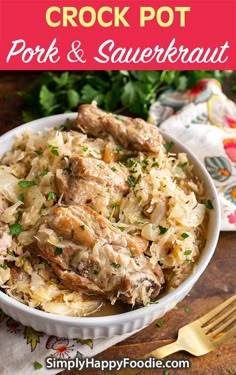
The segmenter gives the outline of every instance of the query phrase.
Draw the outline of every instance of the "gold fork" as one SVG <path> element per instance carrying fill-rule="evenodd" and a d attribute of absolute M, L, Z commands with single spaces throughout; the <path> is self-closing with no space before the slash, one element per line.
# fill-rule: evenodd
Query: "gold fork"
<path fill-rule="evenodd" d="M 236 335 L 236 326 L 229 327 L 236 322 L 236 294 L 200 318 L 183 327 L 179 331 L 177 341 L 163 347 L 157 349 L 143 356 L 138 359 L 145 359 L 150 357 L 154 357 L 160 359 L 178 351 L 184 350 L 196 356 L 201 356 L 221 346 L 224 342 L 235 335 Z M 122 375 L 132 375 L 136 374 L 141 370 L 137 369 L 126 368 L 119 371 L 115 371 L 108 373 L 111 375 L 115 374 Z M 229 329 L 225 331 L 228 327 Z"/>

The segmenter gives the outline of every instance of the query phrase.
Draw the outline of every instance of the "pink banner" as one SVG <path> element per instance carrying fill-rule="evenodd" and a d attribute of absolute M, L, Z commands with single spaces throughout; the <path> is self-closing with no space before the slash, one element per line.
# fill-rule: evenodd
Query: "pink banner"
<path fill-rule="evenodd" d="M 202 0 L 130 1 L 106 1 L 102 0 L 92 1 L 52 0 L 32 1 L 0 0 L 0 70 L 83 70 L 92 69 L 96 70 L 113 69 L 236 69 L 236 64 L 236 4 L 235 0 Z"/>

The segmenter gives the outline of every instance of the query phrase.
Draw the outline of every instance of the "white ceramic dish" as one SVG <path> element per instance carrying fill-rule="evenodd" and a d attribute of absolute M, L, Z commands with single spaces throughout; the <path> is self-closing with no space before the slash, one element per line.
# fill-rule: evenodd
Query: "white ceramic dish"
<path fill-rule="evenodd" d="M 66 317 L 48 313 L 31 308 L 17 301 L 0 291 L 0 308 L 9 316 L 25 325 L 33 327 L 36 330 L 46 332 L 47 334 L 54 335 L 61 337 L 73 338 L 77 337 L 94 339 L 95 338 L 110 337 L 131 332 L 144 327 L 151 323 L 152 321 L 161 317 L 183 299 L 190 291 L 209 263 L 214 252 L 218 239 L 220 227 L 220 210 L 216 191 L 213 182 L 203 166 L 197 158 L 185 147 L 179 142 L 168 135 L 163 134 L 167 141 L 173 140 L 175 144 L 174 143 L 173 152 L 186 152 L 194 164 L 196 174 L 204 181 L 207 198 L 212 200 L 214 206 L 214 210 L 209 210 L 210 215 L 205 248 L 202 252 L 195 272 L 188 277 L 177 289 L 171 292 L 160 299 L 158 304 L 154 304 L 132 311 L 113 316 L 103 317 L 84 317 L 80 318 L 72 317 Z M 0 157 L 9 149 L 13 143 L 16 136 L 30 129 L 35 130 L 42 130 L 46 128 L 59 126 L 65 122 L 68 118 L 72 119 L 76 118 L 77 114 L 73 113 L 53 116 L 37 120 L 18 127 L 8 132 L 0 138 Z"/>

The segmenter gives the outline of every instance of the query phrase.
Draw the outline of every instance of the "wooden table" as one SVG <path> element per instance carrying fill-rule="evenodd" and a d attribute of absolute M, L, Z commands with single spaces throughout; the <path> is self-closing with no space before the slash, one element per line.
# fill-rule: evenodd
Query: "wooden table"
<path fill-rule="evenodd" d="M 236 292 L 236 232 L 222 232 L 220 236 L 217 248 L 213 258 L 208 267 L 189 295 L 178 305 L 178 309 L 167 313 L 162 319 L 163 325 L 160 329 L 156 326 L 155 322 L 137 334 L 98 355 L 96 359 L 116 359 L 124 357 L 137 358 L 150 351 L 158 347 L 171 343 L 176 337 L 179 328 L 197 318 Z M 218 350 L 212 352 L 203 357 L 196 358 L 184 352 L 177 353 L 169 357 L 171 359 L 189 359 L 192 364 L 191 369 L 185 370 L 169 370 L 168 374 L 205 375 L 223 375 L 236 374 L 236 337 L 227 342 Z M 9 73 L 0 72 L 0 134 L 20 124 L 21 120 L 20 113 L 22 105 L 20 98 L 16 94 L 16 92 L 25 88 L 35 74 L 30 72 L 20 73 L 21 72 Z M 80 372 L 64 372 L 60 375 L 73 375 L 77 374 L 86 375 L 93 373 L 99 375 L 103 372 L 87 370 Z M 164 370 L 146 370 L 140 372 L 140 375 L 148 374 L 153 375 L 163 374 Z M 225 87 L 225 91 L 232 95 L 229 89 L 230 85 L 230 80 Z M 189 312 L 184 311 L 186 307 L 189 307 Z M 231 80 L 236 81 L 236 74 Z"/>

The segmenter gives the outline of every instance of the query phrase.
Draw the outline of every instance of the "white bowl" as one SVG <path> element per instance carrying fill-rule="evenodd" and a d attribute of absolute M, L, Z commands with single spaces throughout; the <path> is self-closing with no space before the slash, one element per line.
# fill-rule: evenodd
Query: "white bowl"
<path fill-rule="evenodd" d="M 161 317 L 183 299 L 190 291 L 209 263 L 216 247 L 218 239 L 220 227 L 220 209 L 216 190 L 210 176 L 201 163 L 185 146 L 165 133 L 162 133 L 167 141 L 174 141 L 173 152 L 186 152 L 194 164 L 196 173 L 203 182 L 204 180 L 206 196 L 214 203 L 214 210 L 209 210 L 210 215 L 207 233 L 207 239 L 205 247 L 202 251 L 195 271 L 177 288 L 161 298 L 158 304 L 154 304 L 131 311 L 117 315 L 102 317 L 67 317 L 43 312 L 27 306 L 17 301 L 0 291 L 0 308 L 9 316 L 27 326 L 30 326 L 36 330 L 61 337 L 73 338 L 77 337 L 94 339 L 95 338 L 110 337 L 135 331 L 146 326 L 156 319 Z M 35 130 L 44 130 L 45 128 L 61 126 L 68 118 L 72 119 L 76 118 L 77 113 L 72 113 L 53 116 L 37 120 L 18 127 L 8 132 L 0 138 L 0 157 L 9 150 L 15 139 L 15 137 L 30 129 Z"/>

